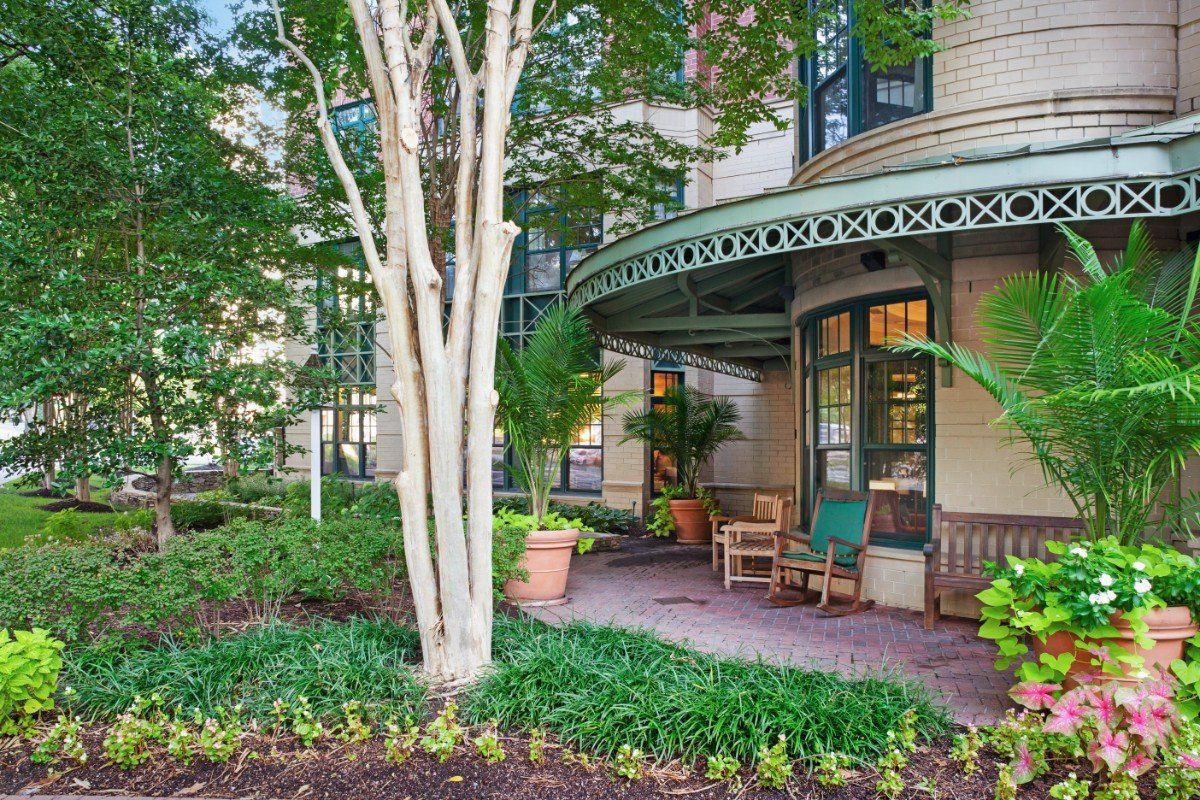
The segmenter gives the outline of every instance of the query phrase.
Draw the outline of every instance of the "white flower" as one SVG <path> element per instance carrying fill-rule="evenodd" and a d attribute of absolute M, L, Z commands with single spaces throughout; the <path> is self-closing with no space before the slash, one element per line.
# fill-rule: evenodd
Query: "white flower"
<path fill-rule="evenodd" d="M 1099 576 L 1098 581 L 1102 587 L 1107 588 L 1111 587 L 1114 583 L 1114 580 L 1112 576 L 1106 573 L 1104 573 Z"/>
<path fill-rule="evenodd" d="M 1131 566 L 1136 571 L 1143 571 L 1146 569 L 1146 565 L 1141 561 L 1134 561 Z"/>
<path fill-rule="evenodd" d="M 1081 558 L 1087 558 L 1089 552 L 1084 548 L 1077 545 L 1070 548 L 1069 553 L 1077 556 Z"/>
<path fill-rule="evenodd" d="M 1144 594 L 1150 591 L 1152 587 L 1151 583 L 1148 579 L 1142 578 L 1134 581 L 1134 590 L 1140 595 Z"/>
<path fill-rule="evenodd" d="M 1111 603 L 1117 599 L 1117 595 L 1113 590 L 1108 590 L 1102 593 L 1105 603 Z"/>
<path fill-rule="evenodd" d="M 1019 564 L 1014 565 L 1013 570 L 1017 576 L 1022 576 L 1025 571 L 1025 565 L 1017 563 Z"/>
<path fill-rule="evenodd" d="M 1099 594 L 1093 593 L 1088 595 L 1088 601 L 1093 605 L 1099 605 L 1101 601 Z"/>

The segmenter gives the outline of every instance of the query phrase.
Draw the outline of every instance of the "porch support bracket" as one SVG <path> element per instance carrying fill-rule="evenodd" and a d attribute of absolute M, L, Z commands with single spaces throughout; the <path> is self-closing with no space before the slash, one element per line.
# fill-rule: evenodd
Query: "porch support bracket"
<path fill-rule="evenodd" d="M 951 321 L 952 263 L 952 242 L 950 234 L 937 234 L 937 250 L 931 249 L 911 237 L 894 237 L 879 242 L 878 246 L 897 256 L 912 268 L 925 285 L 934 309 L 935 323 L 935 341 L 945 346 L 952 342 Z M 944 360 L 939 363 L 942 386 L 947 387 L 953 386 L 953 371 L 951 365 Z"/>

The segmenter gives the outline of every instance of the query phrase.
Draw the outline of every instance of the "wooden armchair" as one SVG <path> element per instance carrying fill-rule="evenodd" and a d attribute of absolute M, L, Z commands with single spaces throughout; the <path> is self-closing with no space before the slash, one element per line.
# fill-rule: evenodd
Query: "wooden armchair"
<path fill-rule="evenodd" d="M 720 553 L 719 548 L 727 545 L 728 537 L 725 527 L 734 522 L 769 522 L 774 520 L 777 514 L 777 505 L 780 500 L 780 496 L 755 492 L 752 513 L 748 515 L 731 516 L 717 514 L 709 517 L 712 524 L 712 567 L 714 571 L 720 570 Z"/>
<path fill-rule="evenodd" d="M 768 521 L 742 521 L 732 522 L 724 526 L 727 540 L 724 554 L 725 570 L 724 586 L 728 591 L 734 582 L 757 582 L 766 583 L 770 581 L 769 573 L 748 574 L 745 568 L 745 561 L 771 560 L 774 550 L 774 534 L 790 530 L 793 504 L 790 499 L 781 497 L 776 501 L 774 516 Z"/>
<path fill-rule="evenodd" d="M 839 616 L 869 610 L 874 604 L 873 600 L 861 600 L 862 581 L 874 510 L 875 496 L 873 492 L 855 492 L 836 490 L 822 490 L 817 497 L 809 536 L 804 536 L 783 530 L 776 533 L 768 599 L 775 604 L 785 606 L 798 605 L 812 600 L 815 593 L 809 589 L 809 576 L 816 573 L 824 578 L 818 608 L 826 613 Z M 834 578 L 849 580 L 854 584 L 853 594 L 848 597 L 834 594 L 830 589 Z M 849 606 L 835 607 L 829 602 L 832 595 L 849 602 Z M 799 586 L 791 584 L 796 572 L 803 577 Z M 800 596 L 788 596 L 797 590 Z"/>

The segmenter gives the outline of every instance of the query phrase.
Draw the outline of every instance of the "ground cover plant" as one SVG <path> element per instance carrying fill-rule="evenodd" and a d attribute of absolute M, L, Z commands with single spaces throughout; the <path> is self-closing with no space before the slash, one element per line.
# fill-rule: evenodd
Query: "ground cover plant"
<path fill-rule="evenodd" d="M 0 487 L 0 549 L 18 547 L 28 537 L 38 533 L 44 529 L 48 520 L 56 513 L 39 508 L 53 501 L 49 498 L 24 496 L 13 486 Z M 118 513 L 79 513 L 74 517 L 83 537 L 113 525 Z M 92 497 L 94 502 L 107 502 L 108 491 L 104 489 L 93 490 Z"/>
<path fill-rule="evenodd" d="M 923 738 L 943 733 L 950 720 L 923 688 L 896 679 L 873 677 L 855 680 L 837 674 L 710 656 L 644 632 L 580 623 L 552 629 L 534 621 L 496 618 L 495 667 L 467 692 L 463 705 L 464 718 L 477 724 L 495 719 L 508 728 L 537 728 L 557 734 L 565 743 L 610 756 L 626 744 L 658 759 L 721 754 L 748 763 L 756 760 L 760 748 L 785 735 L 787 751 L 793 758 L 834 751 L 864 757 L 877 755 L 887 747 L 887 734 L 911 708 L 916 710 L 916 728 Z"/>
<path fill-rule="evenodd" d="M 65 683 L 72 687 L 71 710 L 89 719 L 110 719 L 128 709 L 138 698 L 159 694 L 165 706 L 200 710 L 205 717 L 214 716 L 218 709 L 240 706 L 244 717 L 266 723 L 273 719 L 277 700 L 290 705 L 304 697 L 316 717 L 336 717 L 347 702 L 359 703 L 365 716 L 374 720 L 418 714 L 426 692 L 413 671 L 420 651 L 414 630 L 387 620 L 355 618 L 343 623 L 326 621 L 309 627 L 276 623 L 195 646 L 169 638 L 153 648 L 131 654 L 81 648 L 68 656 Z"/>

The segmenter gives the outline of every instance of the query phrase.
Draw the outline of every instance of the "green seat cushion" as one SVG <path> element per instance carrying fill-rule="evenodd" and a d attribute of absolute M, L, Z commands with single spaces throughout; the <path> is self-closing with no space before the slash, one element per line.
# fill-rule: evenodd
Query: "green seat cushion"
<path fill-rule="evenodd" d="M 800 560 L 823 564 L 826 562 L 826 555 L 808 551 L 785 551 L 780 555 L 787 559 Z M 839 566 L 848 569 L 856 568 L 857 564 L 857 555 L 835 555 L 834 563 Z"/>
<path fill-rule="evenodd" d="M 867 500 L 859 501 L 834 500 L 826 498 L 820 502 L 816 518 L 813 522 L 810 537 L 810 548 L 814 553 L 823 554 L 827 549 L 830 539 L 835 537 L 856 545 L 861 545 L 868 504 Z M 837 556 L 856 556 L 856 551 L 843 545 L 837 545 Z"/>

